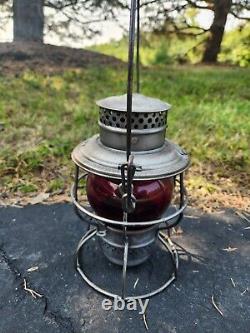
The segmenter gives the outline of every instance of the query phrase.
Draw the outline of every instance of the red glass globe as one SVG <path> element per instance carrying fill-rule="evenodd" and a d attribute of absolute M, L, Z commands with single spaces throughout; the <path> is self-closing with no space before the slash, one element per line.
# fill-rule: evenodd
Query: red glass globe
<path fill-rule="evenodd" d="M 133 193 L 136 199 L 136 206 L 134 212 L 129 215 L 129 220 L 138 222 L 143 221 L 148 221 L 160 218 L 171 202 L 174 188 L 174 182 L 173 178 L 163 178 L 165 179 L 156 180 L 134 181 L 133 184 Z M 89 203 L 94 210 L 96 214 L 102 217 L 114 220 L 121 221 L 123 216 L 121 195 L 118 187 L 121 182 L 120 180 L 110 179 L 93 174 L 89 174 L 87 177 L 87 195 Z"/>

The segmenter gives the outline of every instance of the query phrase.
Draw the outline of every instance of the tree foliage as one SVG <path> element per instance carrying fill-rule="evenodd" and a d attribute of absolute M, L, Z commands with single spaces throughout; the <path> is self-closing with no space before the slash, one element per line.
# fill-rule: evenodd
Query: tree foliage
<path fill-rule="evenodd" d="M 117 18 L 120 9 L 125 9 L 126 7 L 123 2 L 112 0 L 45 0 L 44 6 L 48 9 L 45 22 L 45 28 L 48 33 L 52 32 L 62 37 L 68 37 L 74 39 L 78 39 L 83 37 L 91 37 L 99 32 L 98 23 L 99 23 Z"/>
<path fill-rule="evenodd" d="M 140 4 L 142 15 L 142 25 L 145 30 L 165 35 L 174 34 L 184 38 L 188 36 L 198 37 L 204 35 L 204 52 L 203 61 L 208 62 L 216 62 L 224 35 L 225 26 L 229 15 L 239 20 L 249 20 L 250 0 L 144 0 L 140 0 Z M 100 24 L 105 21 L 116 20 L 119 24 L 119 19 L 122 13 L 129 10 L 130 0 L 43 0 L 44 15 L 44 32 L 46 35 L 52 33 L 58 36 L 78 40 L 82 38 L 91 37 L 100 32 Z M 198 23 L 195 18 L 199 11 L 207 11 L 213 13 L 213 22 L 209 28 L 205 28 Z M 6 12 L 11 12 L 12 0 L 0 0 L 0 8 Z M 14 0 L 14 2 L 22 2 L 22 0 Z M 34 2 L 38 0 L 30 0 L 30 2 Z M 33 13 L 30 17 L 35 17 Z"/>
<path fill-rule="evenodd" d="M 213 63 L 217 61 L 218 55 L 220 51 L 228 16 L 231 15 L 235 18 L 241 20 L 250 20 L 248 13 L 250 9 L 250 5 L 249 1 L 229 0 L 202 0 L 198 1 L 190 0 L 170 0 L 166 1 L 160 0 L 146 0 L 142 4 L 148 14 L 148 21 L 151 25 L 151 29 L 155 29 L 159 33 L 170 34 L 172 33 L 181 36 L 193 36 L 195 37 L 204 35 L 204 53 L 202 59 L 203 62 Z M 213 20 L 211 25 L 209 28 L 205 28 L 196 22 L 193 15 L 190 15 L 190 9 L 192 14 L 196 11 L 208 11 L 213 13 Z"/>
<path fill-rule="evenodd" d="M 129 10 L 130 0 L 44 0 L 44 6 L 46 10 L 45 23 L 46 33 L 53 32 L 62 36 L 67 36 L 73 38 L 85 36 L 89 36 L 98 32 L 97 23 L 109 20 L 119 20 L 119 15 L 122 10 Z M 163 31 L 167 33 L 175 33 L 179 35 L 201 35 L 206 33 L 210 29 L 205 29 L 199 25 L 193 20 L 190 19 L 190 9 L 214 11 L 217 4 L 222 0 L 202 0 L 198 1 L 192 0 L 141 0 L 141 9 L 143 12 L 143 22 L 147 29 L 154 29 L 157 31 Z M 244 19 L 249 20 L 249 16 L 245 13 L 250 10 L 250 4 L 249 0 L 228 0 L 231 4 L 229 14 L 238 19 Z M 0 0 L 0 7 L 3 11 L 11 11 L 12 0 Z"/>

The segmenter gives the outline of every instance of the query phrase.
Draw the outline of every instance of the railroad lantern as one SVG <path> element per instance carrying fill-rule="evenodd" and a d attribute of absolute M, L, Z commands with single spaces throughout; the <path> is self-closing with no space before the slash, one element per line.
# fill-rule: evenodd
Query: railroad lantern
<path fill-rule="evenodd" d="M 72 200 L 78 215 L 91 226 L 80 242 L 77 249 L 77 269 L 85 281 L 92 287 L 106 296 L 128 298 L 126 289 L 127 267 L 146 265 L 158 238 L 170 254 L 174 264 L 174 272 L 164 284 L 149 293 L 138 295 L 133 298 L 142 298 L 151 296 L 161 291 L 175 279 L 178 266 L 178 257 L 177 252 L 170 238 L 165 239 L 162 233 L 163 229 L 169 230 L 180 222 L 187 202 L 183 175 L 189 164 L 189 159 L 185 151 L 165 137 L 168 123 L 169 104 L 158 99 L 145 96 L 139 93 L 132 93 L 133 63 L 133 52 L 135 7 L 131 6 L 129 59 L 128 70 L 128 89 L 125 95 L 108 97 L 97 102 L 99 109 L 99 133 L 79 144 L 72 152 L 72 158 L 76 166 L 75 182 L 71 190 Z M 117 295 L 113 291 L 102 288 L 89 279 L 79 259 L 83 254 L 85 244 L 96 236 L 99 240 L 100 250 L 108 260 L 114 264 L 121 266 L 121 274 L 122 278 L 121 293 Z M 79 198 L 80 182 L 85 179 L 85 187 L 88 204 L 83 204 Z M 178 197 L 178 206 L 174 212 L 168 210 L 174 195 Z"/>

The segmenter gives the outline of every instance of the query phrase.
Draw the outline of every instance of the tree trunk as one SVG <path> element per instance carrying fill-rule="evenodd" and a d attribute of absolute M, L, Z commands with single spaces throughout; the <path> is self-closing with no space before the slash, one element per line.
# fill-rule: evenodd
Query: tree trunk
<path fill-rule="evenodd" d="M 209 31 L 210 35 L 207 40 L 206 43 L 205 49 L 202 60 L 203 63 L 216 63 L 219 52 L 220 52 L 221 44 L 223 37 L 226 23 L 229 12 L 232 4 L 232 0 L 214 0 L 214 19 Z"/>
<path fill-rule="evenodd" d="M 13 0 L 13 9 L 14 31 L 14 41 L 35 42 L 43 43 L 44 14 L 43 9 L 43 4 L 44 0 Z"/>

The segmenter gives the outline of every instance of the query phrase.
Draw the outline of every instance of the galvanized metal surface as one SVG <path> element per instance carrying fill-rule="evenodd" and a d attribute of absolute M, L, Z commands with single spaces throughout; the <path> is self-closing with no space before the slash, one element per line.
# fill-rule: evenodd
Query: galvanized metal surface
<path fill-rule="evenodd" d="M 159 179 L 172 176 L 182 172 L 189 166 L 189 158 L 185 151 L 175 144 L 168 140 L 165 140 L 163 147 L 158 149 L 141 152 L 133 151 L 134 159 L 134 163 L 137 169 L 133 180 Z M 98 135 L 96 135 L 78 145 L 74 150 L 72 154 L 72 159 L 80 168 L 93 173 L 110 178 L 121 179 L 120 167 L 124 162 L 124 158 L 126 158 L 126 152 L 121 150 L 112 149 L 105 146 L 101 143 Z"/>
<path fill-rule="evenodd" d="M 144 113 L 147 112 L 157 112 L 166 111 L 170 109 L 171 105 L 158 99 L 145 96 L 141 94 L 135 93 L 132 96 L 132 112 Z M 114 110 L 122 112 L 127 112 L 127 94 L 123 94 L 125 95 L 117 96 L 113 96 L 97 101 L 96 104 L 100 107 L 105 109 Z"/>
<path fill-rule="evenodd" d="M 131 147 L 132 151 L 146 151 L 159 148 L 164 145 L 165 137 L 165 126 L 160 128 L 154 129 L 150 129 L 146 131 L 144 130 L 132 130 L 131 137 Z M 108 147 L 115 149 L 126 151 L 126 129 L 114 128 L 100 124 L 100 140 L 102 144 Z"/>
<path fill-rule="evenodd" d="M 153 245 L 156 240 L 158 233 L 158 226 L 150 226 L 139 230 L 127 229 L 127 236 L 129 245 L 127 265 L 129 267 L 135 266 L 140 264 L 146 261 L 150 257 Z M 125 245 L 124 244 L 124 234 L 122 229 L 107 226 L 105 234 L 101 237 L 99 237 L 100 244 L 102 248 L 104 255 L 112 262 L 121 266 L 123 265 L 123 259 Z"/>
<path fill-rule="evenodd" d="M 167 111 L 161 111 L 157 112 L 133 112 L 131 122 L 131 130 L 140 130 L 155 129 L 163 127 L 166 127 L 166 121 Z M 123 112 L 119 111 L 100 108 L 100 119 L 99 124 L 101 124 L 119 129 L 127 129 L 127 114 Z"/>

